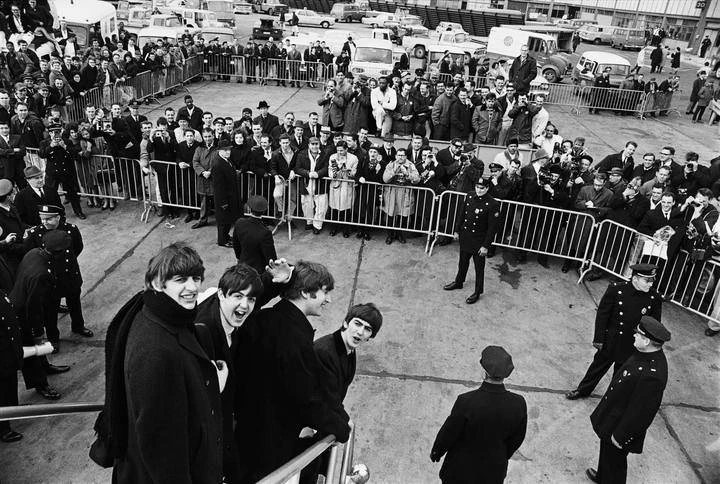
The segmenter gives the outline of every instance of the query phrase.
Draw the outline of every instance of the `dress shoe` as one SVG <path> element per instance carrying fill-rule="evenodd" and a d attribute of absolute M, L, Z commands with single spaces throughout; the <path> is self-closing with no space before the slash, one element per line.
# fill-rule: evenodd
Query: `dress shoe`
<path fill-rule="evenodd" d="M 709 337 L 711 337 L 716 336 L 719 332 L 720 334 L 720 330 L 714 330 L 710 328 L 706 328 L 705 331 L 705 335 Z"/>
<path fill-rule="evenodd" d="M 589 468 L 587 469 L 586 469 L 585 473 L 589 480 L 593 482 L 598 483 L 599 481 L 598 477 L 597 472 L 595 469 Z"/>
<path fill-rule="evenodd" d="M 350 236 L 350 232 L 346 230 L 347 231 L 343 231 L 343 234 L 342 234 L 344 238 L 349 238 Z"/>
<path fill-rule="evenodd" d="M 85 214 L 80 210 L 79 210 L 75 212 L 75 214 L 79 219 L 84 220 L 87 218 Z"/>
<path fill-rule="evenodd" d="M 560 270 L 564 273 L 566 273 L 570 270 L 571 266 L 571 265 L 570 261 L 565 261 L 562 266 Z"/>
<path fill-rule="evenodd" d="M 60 304 L 58 308 L 58 313 L 63 313 L 61 314 L 69 313 L 69 311 L 68 306 Z"/>
<path fill-rule="evenodd" d="M 549 268 L 548 259 L 548 257 L 544 255 L 539 255 L 537 258 L 537 262 L 542 266 L 546 268 Z"/>
<path fill-rule="evenodd" d="M 52 354 L 58 354 L 60 349 L 60 345 L 59 342 L 51 342 L 53 349 Z"/>
<path fill-rule="evenodd" d="M 387 245 L 391 245 L 393 241 L 393 237 L 392 235 L 388 235 L 385 240 L 385 242 Z"/>
<path fill-rule="evenodd" d="M 401 244 L 405 244 L 406 242 L 406 240 L 403 234 L 402 233 L 398 233 L 396 237 L 396 238 Z"/>
<path fill-rule="evenodd" d="M 321 229 L 313 228 L 312 230 L 314 235 L 317 235 L 321 233 Z"/>
<path fill-rule="evenodd" d="M 87 328 L 83 328 L 79 330 L 73 330 L 72 332 L 81 336 L 89 338 L 94 336 L 94 335 L 93 331 Z"/>
<path fill-rule="evenodd" d="M 569 400 L 575 400 L 585 398 L 587 398 L 587 395 L 584 395 L 580 393 L 577 389 L 570 391 L 565 394 L 565 398 Z"/>
<path fill-rule="evenodd" d="M 364 240 L 368 240 L 368 242 L 372 238 L 369 232 L 364 232 L 363 237 Z"/>
<path fill-rule="evenodd" d="M 0 436 L 0 441 L 7 443 L 17 442 L 23 438 L 23 435 L 11 429 L 11 430 L 5 433 Z"/>
<path fill-rule="evenodd" d="M 193 213 L 190 213 L 185 217 L 184 222 L 187 223 L 188 223 L 195 219 L 195 217 Z"/>
<path fill-rule="evenodd" d="M 476 303 L 479 300 L 480 294 L 476 292 L 467 297 L 465 302 L 468 304 L 472 304 Z"/>
<path fill-rule="evenodd" d="M 362 239 L 364 237 L 364 233 L 362 230 L 360 231 L 356 234 L 356 238 L 358 239 Z"/>
<path fill-rule="evenodd" d="M 445 290 L 450 291 L 458 289 L 462 289 L 463 285 L 462 283 L 459 283 L 455 281 L 451 282 L 453 283 L 446 284 L 443 288 Z"/>
<path fill-rule="evenodd" d="M 45 387 L 36 388 L 36 392 L 38 393 L 46 399 L 51 400 L 57 400 L 61 398 L 61 394 L 58 393 L 55 389 L 48 385 L 44 386 Z"/>
<path fill-rule="evenodd" d="M 306 224 L 305 226 L 305 230 L 308 231 L 313 230 L 313 226 L 310 224 Z"/>
<path fill-rule="evenodd" d="M 70 370 L 70 367 L 65 365 L 58 365 L 48 364 L 48 365 L 49 366 L 45 367 L 45 370 L 48 375 L 64 373 Z"/>
<path fill-rule="evenodd" d="M 329 231 L 329 235 L 333 237 L 337 234 L 337 229 L 334 228 Z"/>
<path fill-rule="evenodd" d="M 197 229 L 208 225 L 206 221 L 204 221 L 200 220 L 191 226 L 191 229 Z"/>

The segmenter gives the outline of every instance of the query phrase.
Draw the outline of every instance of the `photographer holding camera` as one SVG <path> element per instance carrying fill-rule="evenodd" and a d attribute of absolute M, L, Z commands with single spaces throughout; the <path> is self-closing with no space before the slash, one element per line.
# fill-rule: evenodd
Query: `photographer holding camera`
<path fill-rule="evenodd" d="M 346 100 L 342 92 L 336 90 L 336 83 L 334 79 L 328 79 L 324 92 L 321 98 L 317 101 L 318 105 L 322 106 L 322 125 L 337 129 L 344 127 L 344 111 Z"/>
<path fill-rule="evenodd" d="M 46 159 L 46 184 L 56 190 L 61 183 L 63 188 L 76 216 L 81 219 L 86 219 L 80 204 L 79 189 L 75 164 L 73 158 L 67 149 L 66 144 L 62 137 L 62 124 L 56 124 L 49 127 L 50 139 L 41 141 L 38 153 L 39 157 Z"/>

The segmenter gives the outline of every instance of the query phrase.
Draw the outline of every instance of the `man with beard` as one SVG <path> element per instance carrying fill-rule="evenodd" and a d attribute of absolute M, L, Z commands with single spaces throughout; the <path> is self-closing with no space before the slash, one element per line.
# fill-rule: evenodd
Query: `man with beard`
<path fill-rule="evenodd" d="M 249 371 L 254 384 L 253 391 L 245 396 L 253 418 L 253 425 L 238 429 L 236 436 L 240 444 L 254 447 L 250 477 L 254 482 L 293 458 L 307 447 L 308 437 L 332 434 L 341 442 L 346 442 L 349 435 L 349 426 L 322 395 L 320 382 L 321 368 L 313 347 L 314 329 L 307 318 L 320 315 L 324 306 L 331 301 L 329 294 L 334 287 L 334 279 L 325 266 L 311 262 L 299 261 L 295 266 L 290 281 L 281 292 L 282 299 L 272 307 L 260 311 L 254 333 L 253 367 Z"/>
<path fill-rule="evenodd" d="M 662 298 L 652 287 L 656 276 L 657 266 L 649 264 L 637 264 L 630 267 L 633 273 L 630 281 L 611 283 L 600 300 L 596 314 L 594 335 L 592 344 L 597 351 L 585 375 L 575 390 L 570 391 L 565 395 L 567 399 L 572 400 L 588 397 L 613 363 L 615 374 L 633 353 L 633 329 L 640 323 L 642 316 L 650 316 L 660 321 L 662 312 Z"/>
<path fill-rule="evenodd" d="M 236 483 L 245 482 L 248 466 L 246 458 L 248 449 L 239 449 L 233 435 L 237 420 L 240 433 L 250 414 L 244 410 L 244 395 L 253 390 L 246 379 L 248 368 L 252 368 L 253 362 L 248 359 L 252 342 L 250 336 L 253 325 L 257 324 L 257 312 L 279 293 L 280 284 L 287 284 L 292 274 L 292 268 L 282 259 L 277 261 L 271 260 L 262 275 L 246 264 L 241 263 L 226 269 L 221 278 L 216 292 L 199 303 L 194 325 L 201 345 L 211 360 L 224 360 L 228 365 L 228 375 L 226 385 L 221 395 L 223 418 L 223 474 L 227 482 Z"/>

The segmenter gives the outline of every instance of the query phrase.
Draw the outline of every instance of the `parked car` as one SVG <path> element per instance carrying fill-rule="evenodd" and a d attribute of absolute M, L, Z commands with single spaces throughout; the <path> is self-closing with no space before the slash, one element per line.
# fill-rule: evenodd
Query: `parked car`
<path fill-rule="evenodd" d="M 619 50 L 632 49 L 640 50 L 646 45 L 645 33 L 644 29 L 615 27 L 612 32 L 611 47 L 621 49 Z"/>
<path fill-rule="evenodd" d="M 422 20 L 418 17 L 404 17 L 400 22 L 400 27 L 406 31 L 406 35 L 428 35 L 429 29 L 423 25 Z"/>
<path fill-rule="evenodd" d="M 394 23 L 395 25 L 399 25 L 399 18 L 391 13 L 384 13 L 384 12 L 374 17 L 365 17 L 360 21 L 364 24 L 369 25 L 374 28 L 379 27 L 387 26 L 386 23 Z"/>
<path fill-rule="evenodd" d="M 272 37 L 275 40 L 282 38 L 283 34 L 283 30 L 280 28 L 280 24 L 278 20 L 270 18 L 263 18 L 257 20 L 254 25 L 252 37 L 256 40 L 266 40 Z"/>
<path fill-rule="evenodd" d="M 578 34 L 582 42 L 589 42 L 597 45 L 604 44 L 610 44 L 612 41 L 612 33 L 615 27 L 604 25 L 595 25 L 589 24 L 583 26 L 578 29 Z"/>
<path fill-rule="evenodd" d="M 273 16 L 282 12 L 289 13 L 289 7 L 277 0 L 268 0 L 265 1 L 253 3 L 254 11 L 258 13 L 264 13 Z"/>
<path fill-rule="evenodd" d="M 311 10 L 303 9 L 301 10 L 293 10 L 293 11 L 297 17 L 299 25 L 314 26 L 320 27 L 327 29 L 337 21 L 337 19 L 331 15 L 321 14 Z"/>
<path fill-rule="evenodd" d="M 606 67 L 611 67 L 610 80 L 611 87 L 619 87 L 623 80 L 630 74 L 631 66 L 630 62 L 622 56 L 610 52 L 596 51 L 585 51 L 573 69 L 572 74 L 573 83 L 581 87 L 590 86 L 594 85 L 595 78 L 600 75 Z"/>
<path fill-rule="evenodd" d="M 460 23 L 443 21 L 439 23 L 435 29 L 436 33 L 440 33 L 451 30 L 452 31 L 464 31 L 463 27 Z"/>
<path fill-rule="evenodd" d="M 234 14 L 250 15 L 253 11 L 252 8 L 252 4 L 244 1 L 239 1 L 235 0 L 233 3 Z"/>
<path fill-rule="evenodd" d="M 360 22 L 363 18 L 367 16 L 367 10 L 358 4 L 352 3 L 335 3 L 330 11 L 330 15 L 340 22 L 351 22 L 356 21 Z"/>

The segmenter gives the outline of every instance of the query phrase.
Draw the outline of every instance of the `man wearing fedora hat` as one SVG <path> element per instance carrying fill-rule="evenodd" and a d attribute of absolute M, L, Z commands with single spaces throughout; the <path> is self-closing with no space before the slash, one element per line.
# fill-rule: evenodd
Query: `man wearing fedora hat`
<path fill-rule="evenodd" d="M 25 188 L 21 189 L 15 197 L 14 203 L 18 213 L 23 222 L 29 226 L 36 226 L 41 223 L 37 207 L 40 205 L 53 205 L 62 207 L 62 202 L 56 190 L 52 187 L 45 184 L 45 175 L 43 171 L 35 165 L 31 165 L 24 169 L 24 174 L 28 184 Z"/>
<path fill-rule="evenodd" d="M 527 404 L 521 395 L 506 390 L 503 382 L 512 372 L 514 368 L 512 358 L 505 349 L 499 346 L 487 346 L 482 352 L 480 363 L 485 372 L 484 381 L 478 389 L 463 394 L 458 397 L 449 416 L 444 423 L 437 435 L 430 456 L 432 462 L 437 462 L 446 454 L 440 473 L 441 480 L 444 484 L 457 483 L 503 483 L 507 473 L 508 461 L 524 441 L 527 424 Z"/>
<path fill-rule="evenodd" d="M 270 134 L 274 128 L 280 124 L 278 118 L 274 115 L 269 113 L 269 106 L 266 100 L 261 100 L 257 107 L 260 113 L 261 114 L 253 119 L 253 123 L 262 126 L 262 133 Z"/>
<path fill-rule="evenodd" d="M 590 417 L 593 429 L 600 440 L 600 447 L 597 469 L 586 468 L 586 476 L 592 481 L 597 483 L 618 484 L 625 483 L 627 476 L 627 453 L 642 453 L 646 433 L 660 407 L 668 377 L 668 365 L 663 350 L 663 344 L 671 339 L 671 332 L 656 319 L 648 315 L 644 315 L 634 329 L 633 342 L 634 349 L 632 355 L 615 373 L 609 387 Z"/>
<path fill-rule="evenodd" d="M 229 237 L 230 228 L 241 214 L 241 210 L 235 169 L 230 160 L 230 155 L 232 143 L 224 138 L 217 143 L 217 149 L 212 153 L 211 168 L 212 175 L 211 180 L 213 186 L 214 200 L 216 211 L 215 215 L 217 226 L 217 245 L 227 247 L 232 247 Z"/>
<path fill-rule="evenodd" d="M 268 211 L 268 201 L 260 195 L 253 195 L 248 198 L 247 205 L 250 211 L 248 217 L 238 219 L 235 223 L 232 238 L 232 244 L 238 263 L 245 263 L 262 273 L 270 260 L 277 260 L 277 254 L 275 249 L 272 231 L 263 223 L 261 217 Z"/>

